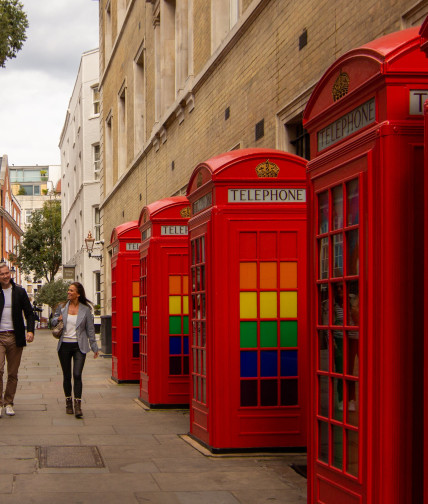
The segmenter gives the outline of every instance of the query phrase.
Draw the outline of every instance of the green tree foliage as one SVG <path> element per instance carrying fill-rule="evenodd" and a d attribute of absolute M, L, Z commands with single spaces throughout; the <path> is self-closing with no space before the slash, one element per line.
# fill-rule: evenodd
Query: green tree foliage
<path fill-rule="evenodd" d="M 15 58 L 18 52 L 22 48 L 23 44 L 26 39 L 26 30 L 29 26 L 27 16 L 23 9 L 23 4 L 17 0 L 0 0 L 0 66 L 5 68 L 5 63 L 7 59 Z"/>
<path fill-rule="evenodd" d="M 47 304 L 53 311 L 58 304 L 58 303 L 67 301 L 67 293 L 70 283 L 65 281 L 62 278 L 44 285 L 40 288 L 35 296 L 35 301 L 37 305 L 43 304 Z"/>
<path fill-rule="evenodd" d="M 32 274 L 35 280 L 45 278 L 48 283 L 52 282 L 62 263 L 61 240 L 61 203 L 57 200 L 50 200 L 45 202 L 42 209 L 36 210 L 32 213 L 30 224 L 23 236 L 22 242 L 16 246 L 16 254 L 10 254 L 9 257 L 14 265 L 18 266 L 25 274 Z"/>

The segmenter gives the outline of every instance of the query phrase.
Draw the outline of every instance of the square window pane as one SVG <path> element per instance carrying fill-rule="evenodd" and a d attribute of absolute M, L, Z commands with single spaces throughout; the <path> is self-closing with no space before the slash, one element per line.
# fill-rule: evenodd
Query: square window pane
<path fill-rule="evenodd" d="M 240 292 L 240 319 L 246 318 L 250 318 L 257 319 L 257 292 Z"/>
<path fill-rule="evenodd" d="M 184 355 L 188 355 L 189 353 L 189 338 L 186 336 L 184 336 L 183 339 L 183 353 Z"/>
<path fill-rule="evenodd" d="M 332 455 L 333 453 L 332 461 L 332 465 L 338 469 L 342 469 L 343 465 L 343 429 L 333 424 L 332 429 L 333 444 Z"/>
<path fill-rule="evenodd" d="M 297 347 L 297 340 L 298 342 L 297 333 L 297 321 L 280 321 L 280 347 Z"/>
<path fill-rule="evenodd" d="M 294 376 L 298 376 L 298 355 L 297 350 L 283 350 L 280 352 L 281 364 L 281 377 Z"/>
<path fill-rule="evenodd" d="M 169 351 L 170 355 L 181 355 L 182 351 L 181 346 L 181 337 L 179 336 L 171 336 L 169 339 Z"/>
<path fill-rule="evenodd" d="M 319 405 L 318 410 L 318 414 L 328 419 L 329 415 L 329 378 L 326 376 L 319 376 L 318 385 Z"/>
<path fill-rule="evenodd" d="M 179 316 L 170 316 L 169 319 L 169 333 L 172 334 L 181 334 L 181 317 Z"/>
<path fill-rule="evenodd" d="M 328 453 L 329 455 L 329 426 L 327 422 L 318 421 L 318 458 L 319 460 L 328 464 L 329 460 Z"/>
<path fill-rule="evenodd" d="M 240 265 L 240 289 L 243 290 L 249 289 L 253 289 L 253 290 L 257 288 L 257 262 L 241 262 Z"/>
<path fill-rule="evenodd" d="M 329 212 L 328 199 L 328 191 L 318 194 L 318 216 L 319 230 L 319 234 L 322 234 L 328 232 L 328 216 Z"/>
<path fill-rule="evenodd" d="M 333 311 L 333 318 L 332 325 L 337 326 L 343 326 L 343 283 L 332 283 L 333 291 L 333 304 L 334 302 Z"/>
<path fill-rule="evenodd" d="M 277 380 L 260 380 L 260 402 L 261 406 L 278 406 L 278 385 Z"/>
<path fill-rule="evenodd" d="M 318 250 L 319 258 L 319 279 L 328 279 L 329 273 L 329 239 L 326 237 L 318 241 L 319 251 Z"/>
<path fill-rule="evenodd" d="M 347 325 L 355 326 L 359 326 L 359 286 L 358 281 L 347 282 L 347 293 L 348 297 L 347 310 Z"/>
<path fill-rule="evenodd" d="M 277 292 L 260 292 L 260 318 L 277 318 Z"/>
<path fill-rule="evenodd" d="M 240 321 L 240 348 L 253 348 L 257 347 L 257 321 Z"/>
<path fill-rule="evenodd" d="M 326 330 L 319 330 L 318 333 L 318 369 L 324 371 L 329 372 L 329 332 Z"/>
<path fill-rule="evenodd" d="M 282 379 L 281 382 L 281 406 L 291 406 L 298 405 L 298 379 Z"/>
<path fill-rule="evenodd" d="M 257 351 L 240 351 L 240 377 L 257 377 Z"/>
<path fill-rule="evenodd" d="M 270 351 L 260 351 L 260 377 L 274 377 L 278 376 L 278 370 L 277 351 L 273 351 L 269 350 Z"/>
<path fill-rule="evenodd" d="M 359 331 L 349 331 L 347 334 L 347 374 L 353 376 L 359 376 Z"/>
<path fill-rule="evenodd" d="M 181 363 L 182 365 L 181 357 L 179 356 L 169 357 L 169 369 L 170 375 L 180 375 L 182 374 L 182 370 Z"/>
<path fill-rule="evenodd" d="M 356 225 L 359 223 L 359 183 L 358 179 L 354 179 L 346 184 L 347 196 L 347 226 Z"/>
<path fill-rule="evenodd" d="M 280 294 L 280 318 L 297 318 L 297 291 L 281 291 Z"/>
<path fill-rule="evenodd" d="M 181 276 L 170 276 L 169 279 L 169 294 L 174 295 L 174 294 L 178 295 L 181 294 Z"/>
<path fill-rule="evenodd" d="M 343 226 L 343 190 L 342 185 L 332 188 L 332 230 L 341 229 Z"/>
<path fill-rule="evenodd" d="M 359 450 L 358 449 L 359 445 L 358 440 L 358 432 L 350 430 L 346 430 L 347 439 L 346 441 L 347 455 L 346 472 L 358 478 L 358 454 Z"/>
<path fill-rule="evenodd" d="M 359 275 L 359 229 L 354 229 L 346 233 L 347 245 L 347 275 Z"/>
<path fill-rule="evenodd" d="M 280 289 L 297 289 L 297 262 L 280 262 Z"/>
<path fill-rule="evenodd" d="M 322 284 L 318 286 L 318 324 L 324 326 L 329 326 L 329 291 L 328 284 Z"/>
<path fill-rule="evenodd" d="M 260 321 L 260 347 L 277 347 L 278 343 L 277 332 L 277 321 Z"/>
<path fill-rule="evenodd" d="M 244 380 L 240 382 L 241 399 L 240 403 L 242 407 L 249 406 L 258 406 L 257 391 L 257 380 Z"/>
<path fill-rule="evenodd" d="M 277 262 L 260 262 L 260 289 L 277 289 Z"/>
<path fill-rule="evenodd" d="M 343 276 L 343 235 L 344 234 L 341 233 L 333 235 L 333 277 L 339 277 Z"/>
<path fill-rule="evenodd" d="M 346 381 L 347 391 L 347 423 L 354 426 L 358 427 L 359 423 L 359 383 L 354 381 Z"/>
<path fill-rule="evenodd" d="M 184 316 L 183 319 L 183 332 L 184 334 L 188 334 L 189 332 L 189 318 L 188 316 Z"/>
<path fill-rule="evenodd" d="M 333 364 L 334 364 L 333 368 L 333 372 L 343 374 L 343 331 L 333 331 L 333 347 L 334 359 Z"/>
<path fill-rule="evenodd" d="M 338 421 L 343 421 L 343 380 L 334 378 L 333 381 L 333 418 Z"/>
<path fill-rule="evenodd" d="M 189 358 L 188 356 L 184 356 L 183 359 L 183 373 L 184 375 L 188 375 L 189 373 Z"/>

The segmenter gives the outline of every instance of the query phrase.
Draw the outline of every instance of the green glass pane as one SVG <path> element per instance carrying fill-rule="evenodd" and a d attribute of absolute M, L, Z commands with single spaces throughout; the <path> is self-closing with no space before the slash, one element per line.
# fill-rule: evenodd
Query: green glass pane
<path fill-rule="evenodd" d="M 188 334 L 189 332 L 189 317 L 187 316 L 183 316 L 183 334 Z"/>
<path fill-rule="evenodd" d="M 132 314 L 133 318 L 133 327 L 139 327 L 139 313 L 137 312 L 135 312 Z"/>
<path fill-rule="evenodd" d="M 280 347 L 297 347 L 297 321 L 280 321 Z"/>
<path fill-rule="evenodd" d="M 277 347 L 277 321 L 260 321 L 260 347 Z"/>
<path fill-rule="evenodd" d="M 257 347 L 257 321 L 241 321 L 240 324 L 240 348 L 252 348 Z"/>
<path fill-rule="evenodd" d="M 172 334 L 181 334 L 181 317 L 179 316 L 170 316 L 169 319 L 169 333 Z"/>

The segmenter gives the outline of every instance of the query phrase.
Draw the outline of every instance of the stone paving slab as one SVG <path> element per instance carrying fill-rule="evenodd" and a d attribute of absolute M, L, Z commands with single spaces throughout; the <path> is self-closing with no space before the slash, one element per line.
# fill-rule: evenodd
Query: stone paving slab
<path fill-rule="evenodd" d="M 55 343 L 49 331 L 37 331 L 36 340 L 24 350 L 15 402 L 16 417 L 0 417 L 0 504 L 237 504 L 301 504 L 306 502 L 306 480 L 290 468 L 291 462 L 304 463 L 305 455 L 281 454 L 265 456 L 261 454 L 229 454 L 214 455 L 187 442 L 189 427 L 189 409 L 173 409 L 149 410 L 138 400 L 139 384 L 118 384 L 111 379 L 111 359 L 87 359 L 83 375 L 83 420 L 66 414 L 62 386 L 62 375 L 58 360 Z M 36 450 L 38 446 L 93 446 L 97 447 L 105 464 L 105 468 L 39 468 Z"/>

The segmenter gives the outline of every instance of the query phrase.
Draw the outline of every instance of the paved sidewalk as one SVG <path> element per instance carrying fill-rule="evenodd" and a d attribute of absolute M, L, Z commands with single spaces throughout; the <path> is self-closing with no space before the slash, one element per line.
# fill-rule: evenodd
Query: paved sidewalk
<path fill-rule="evenodd" d="M 62 376 L 56 351 L 56 342 L 48 330 L 38 330 L 34 342 L 24 349 L 15 404 L 16 415 L 12 417 L 2 416 L 0 422 L 0 504 L 60 504 L 64 503 L 85 504 L 147 504 L 290 504 L 306 502 L 306 480 L 289 467 L 291 463 L 302 464 L 305 460 L 304 455 L 246 456 L 210 456 L 195 449 L 181 437 L 189 432 L 189 411 L 169 410 L 150 411 L 144 408 L 138 400 L 138 384 L 117 384 L 111 380 L 111 359 L 88 356 L 83 374 L 83 420 L 66 414 L 62 388 Z M 83 459 L 79 455 L 79 450 L 89 451 L 88 445 L 97 447 L 105 467 L 78 467 Z M 54 447 L 72 452 L 56 464 Z M 38 454 L 49 453 L 48 466 L 64 465 L 76 467 L 41 467 L 45 459 Z"/>

